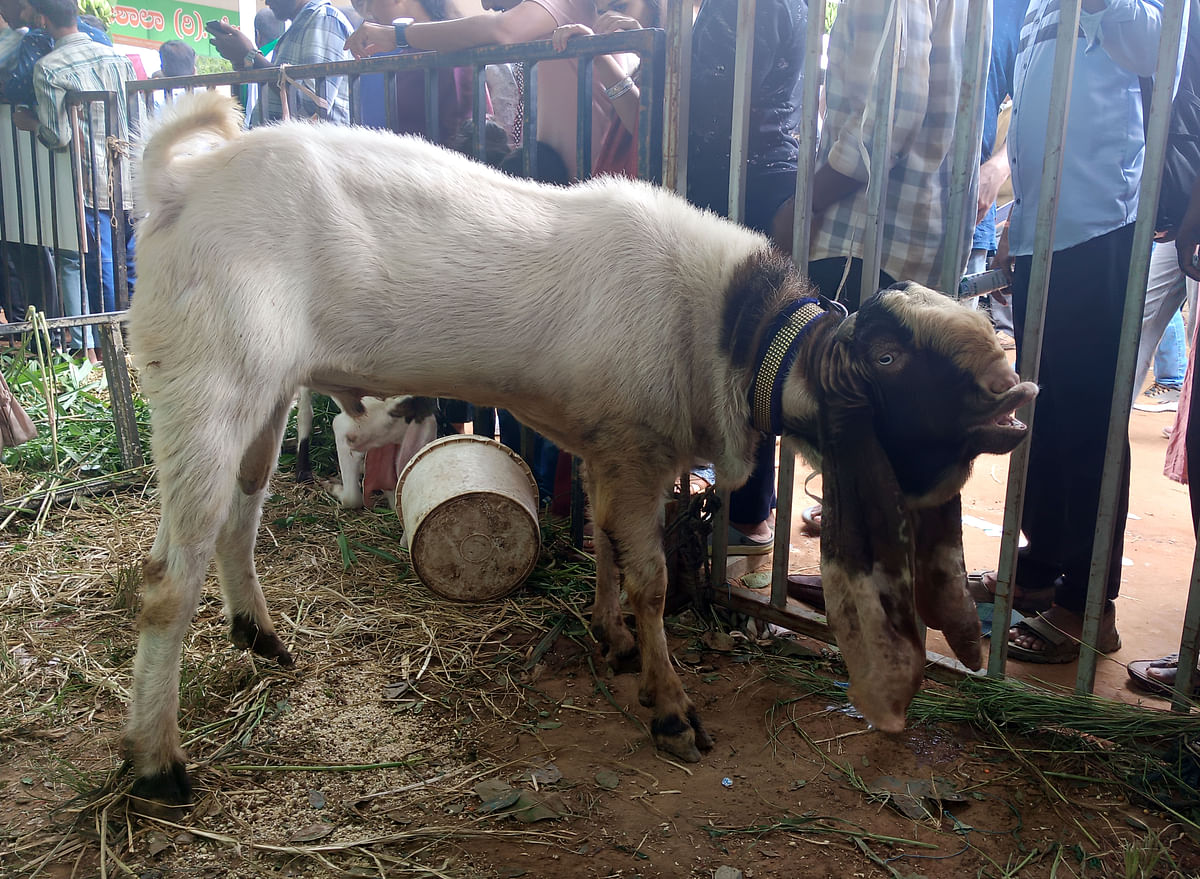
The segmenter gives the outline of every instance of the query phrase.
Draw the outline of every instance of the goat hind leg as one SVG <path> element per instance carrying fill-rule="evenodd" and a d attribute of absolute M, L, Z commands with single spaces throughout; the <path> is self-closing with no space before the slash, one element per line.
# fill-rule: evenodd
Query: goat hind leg
<path fill-rule="evenodd" d="M 281 666 L 289 667 L 295 664 L 285 645 L 275 632 L 254 566 L 254 548 L 267 486 L 276 461 L 289 407 L 285 404 L 278 407 L 251 443 L 241 459 L 229 514 L 218 535 L 216 543 L 216 563 L 225 603 L 226 614 L 231 626 L 231 639 L 237 647 L 251 650 L 264 658 L 277 660 Z"/>
<path fill-rule="evenodd" d="M 123 741 L 137 776 L 130 795 L 137 800 L 180 806 L 190 801 L 191 790 L 177 723 L 182 645 L 197 606 L 207 566 L 221 525 L 228 515 L 228 499 L 235 485 L 233 461 L 237 453 L 234 431 L 203 430 L 204 419 L 195 419 L 193 412 L 162 405 L 152 416 L 162 513 L 155 542 L 143 567 L 143 593 L 137 651 L 134 661 L 129 714 Z"/>

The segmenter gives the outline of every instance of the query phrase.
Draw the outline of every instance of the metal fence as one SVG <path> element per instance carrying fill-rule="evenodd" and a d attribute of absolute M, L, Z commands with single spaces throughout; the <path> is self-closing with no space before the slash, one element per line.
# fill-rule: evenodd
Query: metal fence
<path fill-rule="evenodd" d="M 665 6 L 665 27 L 571 40 L 567 53 L 556 53 L 547 41 L 442 54 L 428 53 L 370 58 L 361 61 L 134 82 L 128 86 L 129 101 L 141 118 L 185 90 L 228 88 L 250 105 L 260 99 L 263 89 L 309 79 L 319 92 L 330 77 L 348 77 L 352 121 L 362 120 L 362 78 L 383 75 L 390 104 L 398 73 L 424 70 L 427 131 L 438 132 L 437 70 L 449 67 L 468 67 L 473 75 L 472 136 L 464 148 L 479 157 L 485 156 L 485 67 L 500 64 L 524 64 L 525 84 L 521 107 L 525 132 L 536 127 L 539 62 L 579 58 L 579 108 L 591 107 L 593 56 L 631 51 L 642 59 L 638 176 L 685 191 L 692 4 L 671 0 Z M 85 244 L 86 228 L 79 151 L 91 124 L 90 105 L 102 102 L 105 137 L 112 138 L 113 95 L 72 95 L 73 114 L 82 122 L 69 158 L 42 155 L 33 137 L 13 128 L 0 104 L 0 139 L 15 156 L 0 172 L 0 237 L 7 252 L 0 276 L 9 271 L 15 249 L 31 277 Z M 1128 408 L 1146 284 L 1149 248 L 1165 149 L 1173 58 L 1163 53 L 1148 129 L 1147 155 L 1109 436 L 1109 447 L 1084 633 L 1085 645 L 1097 642 L 1117 491 L 1116 449 L 1128 430 Z M 1063 4 L 1053 83 L 1052 124 L 1038 210 L 1039 248 L 1034 255 L 1026 333 L 1019 370 L 1023 379 L 1036 381 L 1070 87 L 1079 2 Z M 830 641 L 825 617 L 788 601 L 787 582 L 796 451 L 785 439 L 781 451 L 774 559 L 770 597 L 726 583 L 725 521 L 715 524 L 711 601 Z M 793 247 L 795 264 L 807 266 L 812 222 L 809 205 L 816 153 L 825 0 L 809 3 L 800 151 Z M 756 1 L 740 0 L 738 21 L 729 212 L 735 220 L 743 216 Z M 117 311 L 90 315 L 85 297 L 81 315 L 50 319 L 52 328 L 97 326 L 114 387 L 114 409 L 119 425 L 132 410 L 119 325 L 130 294 L 124 261 L 114 259 Z M 995 619 L 1009 618 L 1028 450 L 1026 443 L 1012 455 L 998 577 Z M 962 107 L 953 153 L 951 229 L 973 224 L 970 183 L 979 159 L 978 105 Z M 879 219 L 886 199 L 884 158 L 890 151 L 888 126 L 878 126 L 868 198 L 873 207 L 865 234 L 864 280 L 878 277 L 881 244 Z M 965 95 L 986 77 L 989 3 L 968 4 Z M 1200 560 L 1193 571 L 1181 650 L 1178 693 L 1189 694 L 1200 634 Z M 941 289 L 956 292 L 964 253 L 950 246 L 940 267 Z M 591 168 L 591 113 L 578 113 L 576 165 Z M 1006 625 L 993 630 L 988 675 L 1003 675 L 1007 648 Z M 1183 22 L 1183 4 L 1165 4 L 1163 44 L 1177 46 Z M 895 66 L 884 63 L 876 118 L 890 118 Z M 1097 655 L 1091 650 L 1082 650 L 1076 690 L 1091 692 Z M 30 329 L 15 315 L 10 283 L 0 299 L 11 322 L 0 325 L 0 335 Z M 530 177 L 538 173 L 533 138 L 524 138 L 521 170 Z M 899 58 L 897 27 L 891 27 L 883 58 Z M 109 152 L 115 178 L 126 154 L 117 146 Z M 127 465 L 140 464 L 140 447 L 133 432 Z M 113 228 L 123 228 L 125 213 L 114 201 Z M 581 499 L 576 495 L 576 529 L 582 529 Z M 1018 416 L 1032 426 L 1033 405 Z M 1173 705 L 1182 710 L 1190 703 L 1181 694 Z"/>

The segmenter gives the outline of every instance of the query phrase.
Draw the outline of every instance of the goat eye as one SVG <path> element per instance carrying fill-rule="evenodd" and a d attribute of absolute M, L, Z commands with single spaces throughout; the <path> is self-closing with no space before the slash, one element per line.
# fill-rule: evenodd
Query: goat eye
<path fill-rule="evenodd" d="M 878 358 L 878 364 L 885 366 L 891 365 L 894 361 L 894 356 L 889 353 L 885 353 Z"/>

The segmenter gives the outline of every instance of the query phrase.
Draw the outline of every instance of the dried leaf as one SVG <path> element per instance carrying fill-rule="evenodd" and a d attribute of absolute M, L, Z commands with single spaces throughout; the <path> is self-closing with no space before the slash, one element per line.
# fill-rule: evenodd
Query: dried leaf
<path fill-rule="evenodd" d="M 515 780 L 519 782 L 528 782 L 535 783 L 538 787 L 554 784 L 562 779 L 562 773 L 554 763 L 550 763 L 542 767 L 536 767 L 528 769 L 518 775 Z"/>
<path fill-rule="evenodd" d="M 319 822 L 310 825 L 295 832 L 289 837 L 289 841 L 295 843 L 309 842 L 321 839 L 331 834 L 335 828 L 331 825 Z"/>
<path fill-rule="evenodd" d="M 556 794 L 539 794 L 532 791 L 521 791 L 512 813 L 517 820 L 526 823 L 555 819 L 565 816 L 569 812 Z"/>
<path fill-rule="evenodd" d="M 521 797 L 521 791 L 510 787 L 507 791 L 492 799 L 484 801 L 478 808 L 478 813 L 483 814 L 489 814 L 505 810 L 515 805 Z"/>
<path fill-rule="evenodd" d="M 595 775 L 595 781 L 598 787 L 605 790 L 614 790 L 619 786 L 620 780 L 619 776 L 616 772 L 609 770 L 600 770 Z"/>

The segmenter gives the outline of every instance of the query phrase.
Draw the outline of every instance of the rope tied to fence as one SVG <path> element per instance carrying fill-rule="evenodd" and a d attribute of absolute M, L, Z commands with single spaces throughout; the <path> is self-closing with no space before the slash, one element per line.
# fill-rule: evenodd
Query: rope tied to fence
<path fill-rule="evenodd" d="M 287 95 L 287 86 L 292 86 L 310 98 L 320 110 L 328 111 L 331 103 L 325 98 L 317 93 L 302 81 L 294 79 L 287 74 L 288 64 L 279 64 L 279 73 L 277 85 L 280 91 L 281 103 L 281 119 L 287 122 L 290 118 L 290 110 Z"/>
<path fill-rule="evenodd" d="M 128 140 L 111 135 L 106 137 L 105 143 L 108 172 L 107 177 L 108 203 L 110 207 L 110 214 L 109 221 L 113 228 L 117 228 L 117 215 L 115 195 L 113 182 L 117 171 L 115 161 L 117 157 L 128 161 L 132 155 L 132 143 Z"/>

